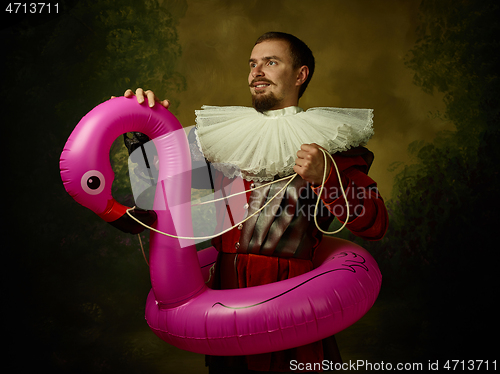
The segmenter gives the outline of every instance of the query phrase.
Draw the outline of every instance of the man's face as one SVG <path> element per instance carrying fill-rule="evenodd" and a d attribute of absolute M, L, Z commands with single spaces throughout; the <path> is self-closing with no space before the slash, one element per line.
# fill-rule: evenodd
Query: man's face
<path fill-rule="evenodd" d="M 255 45 L 252 51 L 249 62 L 250 68 L 250 73 L 248 79 L 254 108 L 260 111 L 279 109 L 298 104 L 298 92 L 302 81 L 298 79 L 298 69 L 294 69 L 288 43 L 281 40 L 268 40 Z"/>

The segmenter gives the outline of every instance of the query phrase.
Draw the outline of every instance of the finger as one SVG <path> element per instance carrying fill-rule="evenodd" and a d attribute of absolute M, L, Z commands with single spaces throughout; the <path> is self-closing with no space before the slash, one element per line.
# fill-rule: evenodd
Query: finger
<path fill-rule="evenodd" d="M 153 107 L 154 106 L 156 101 L 156 97 L 153 91 L 149 90 L 148 90 L 145 92 L 147 96 L 148 102 L 149 107 Z"/>
<path fill-rule="evenodd" d="M 316 147 L 317 148 L 322 149 L 326 151 L 326 149 L 325 148 L 321 146 L 316 143 L 312 143 L 311 145 Z"/>
<path fill-rule="evenodd" d="M 301 167 L 305 166 L 304 165 L 305 160 L 301 158 L 297 158 L 295 161 L 295 165 Z"/>
<path fill-rule="evenodd" d="M 309 177 L 306 169 L 298 165 L 295 165 L 293 168 L 294 172 L 298 174 L 300 177 L 306 181 L 311 183 L 311 181 L 310 177 Z"/>
<path fill-rule="evenodd" d="M 322 157 L 322 152 L 320 148 L 319 148 L 315 145 L 309 144 L 311 145 L 304 145 L 305 151 L 308 155 L 309 159 L 317 159 L 318 157 Z"/>
<path fill-rule="evenodd" d="M 301 176 L 302 178 L 302 168 L 300 166 L 296 165 L 293 168 L 294 172 Z"/>
<path fill-rule="evenodd" d="M 322 149 L 326 151 L 326 149 L 322 147 L 315 143 L 311 143 L 313 144 L 302 144 L 301 146 L 301 150 L 305 151 L 315 156 L 321 152 L 321 148 Z"/>
<path fill-rule="evenodd" d="M 304 172 L 308 170 L 311 166 L 311 161 L 306 159 L 298 158 L 295 161 L 295 165 L 299 167 Z"/>
<path fill-rule="evenodd" d="M 170 105 L 170 101 L 168 99 L 164 99 L 166 100 L 161 101 L 161 105 L 165 107 L 167 109 L 168 109 Z"/>
<path fill-rule="evenodd" d="M 112 99 L 116 98 L 116 96 L 111 96 L 110 99 Z"/>
<path fill-rule="evenodd" d="M 129 97 L 134 96 L 134 94 L 132 90 L 131 89 L 127 89 L 124 94 L 125 97 Z"/>
<path fill-rule="evenodd" d="M 142 88 L 138 88 L 136 91 L 137 100 L 141 105 L 144 101 L 144 92 Z"/>
<path fill-rule="evenodd" d="M 314 151 L 313 150 L 317 148 L 313 146 L 315 145 L 309 144 L 302 144 L 301 146 L 301 150 L 308 152 Z"/>
<path fill-rule="evenodd" d="M 301 159 L 306 159 L 308 157 L 310 158 L 311 156 L 309 152 L 301 150 L 300 149 L 297 153 L 297 157 Z"/>

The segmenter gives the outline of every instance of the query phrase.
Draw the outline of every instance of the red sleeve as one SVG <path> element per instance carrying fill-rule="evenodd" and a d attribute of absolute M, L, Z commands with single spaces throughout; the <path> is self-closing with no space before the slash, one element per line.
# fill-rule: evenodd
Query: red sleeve
<path fill-rule="evenodd" d="M 349 205 L 349 220 L 346 226 L 351 232 L 360 237 L 367 240 L 380 240 L 386 233 L 388 226 L 388 214 L 383 200 L 378 191 L 376 182 L 365 173 L 369 169 L 365 161 L 361 156 L 349 157 L 344 157 L 333 155 L 334 159 L 340 172 L 341 179 Z M 321 198 L 324 204 L 341 222 L 345 222 L 347 215 L 346 203 L 341 190 L 337 174 L 333 165 L 332 165 L 329 176 L 325 182 Z M 313 191 L 318 195 L 320 191 L 320 187 L 312 187 Z"/>

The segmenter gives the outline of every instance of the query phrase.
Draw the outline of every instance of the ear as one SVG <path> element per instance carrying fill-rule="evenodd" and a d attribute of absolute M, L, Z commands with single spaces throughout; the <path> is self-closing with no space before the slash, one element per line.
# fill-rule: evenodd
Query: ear
<path fill-rule="evenodd" d="M 309 74 L 309 68 L 305 65 L 298 69 L 296 82 L 296 86 L 300 86 L 301 85 L 306 81 Z"/>

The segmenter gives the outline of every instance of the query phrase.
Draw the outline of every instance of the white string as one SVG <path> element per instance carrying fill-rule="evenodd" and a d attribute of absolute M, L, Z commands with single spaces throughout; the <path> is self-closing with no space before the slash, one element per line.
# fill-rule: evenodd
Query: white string
<path fill-rule="evenodd" d="M 205 240 L 214 238 L 227 232 L 233 229 L 239 225 L 245 222 L 261 211 L 279 194 L 293 181 L 297 174 L 293 175 L 282 179 L 290 179 L 270 200 L 255 212 L 246 218 L 242 221 L 227 229 L 217 234 L 209 236 L 199 237 L 186 237 L 171 235 L 153 228 L 149 226 L 138 220 L 138 219 L 131 215 L 130 210 L 134 210 L 135 206 L 126 210 L 127 214 L 133 219 L 139 223 L 143 226 L 153 231 L 166 236 L 174 238 L 190 240 L 195 240 L 200 239 Z M 227 198 L 235 195 L 231 195 L 226 197 Z"/>
<path fill-rule="evenodd" d="M 323 153 L 325 166 L 324 170 L 323 179 L 320 190 L 318 194 L 318 198 L 315 206 L 314 215 L 314 219 L 316 226 L 318 230 L 325 234 L 335 234 L 341 231 L 345 227 L 348 222 L 350 213 L 349 208 L 349 204 L 347 200 L 346 194 L 342 184 L 341 176 L 335 161 L 331 155 L 322 149 L 320 148 Z M 346 208 L 347 216 L 345 221 L 341 227 L 337 231 L 329 232 L 325 231 L 320 228 L 317 222 L 317 211 L 320 199 L 324 188 L 324 184 L 326 180 L 326 173 L 327 169 L 326 167 L 327 161 L 326 157 L 327 153 L 331 159 L 336 171 L 339 183 L 344 199 L 346 203 Z"/>
<path fill-rule="evenodd" d="M 196 206 L 212 203 L 223 200 L 227 199 L 227 198 L 236 196 L 259 189 L 268 185 L 276 183 L 290 178 L 294 178 L 296 174 L 294 174 L 289 176 L 258 186 L 245 191 L 239 192 L 220 198 L 191 205 L 191 207 Z"/>
<path fill-rule="evenodd" d="M 137 235 L 139 239 L 140 244 L 142 253 L 145 261 L 148 266 L 149 266 L 149 263 L 146 257 L 142 241 L 140 235 L 141 234 L 137 234 Z"/>
<path fill-rule="evenodd" d="M 126 210 L 126 213 L 134 220 L 146 228 L 163 235 L 173 238 L 191 240 L 205 240 L 214 238 L 227 232 L 233 229 L 251 218 L 261 211 L 277 196 L 290 184 L 297 175 L 297 173 L 293 174 L 293 175 L 274 181 L 265 184 L 252 189 L 237 193 L 221 198 L 201 203 L 196 205 L 211 203 L 222 200 L 248 192 L 286 179 L 290 179 L 279 191 L 260 208 L 242 221 L 223 231 L 217 234 L 208 236 L 198 237 L 185 237 L 172 235 L 158 230 L 145 224 L 133 216 L 130 212 L 131 210 L 135 209 L 135 206 Z M 322 194 L 326 177 L 327 166 L 326 151 L 320 148 L 323 153 L 325 168 L 324 166 L 323 180 L 315 207 L 314 216 L 314 220 L 317 228 L 324 234 L 334 234 L 340 232 L 347 224 L 349 217 L 349 206 L 344 188 L 343 189 L 340 173 L 333 157 L 329 153 L 328 155 L 331 159 L 336 170 L 337 175 L 343 196 L 346 202 L 347 213 L 347 217 L 341 228 L 332 232 L 328 232 L 321 229 L 318 224 L 316 216 L 321 194 Z"/>

